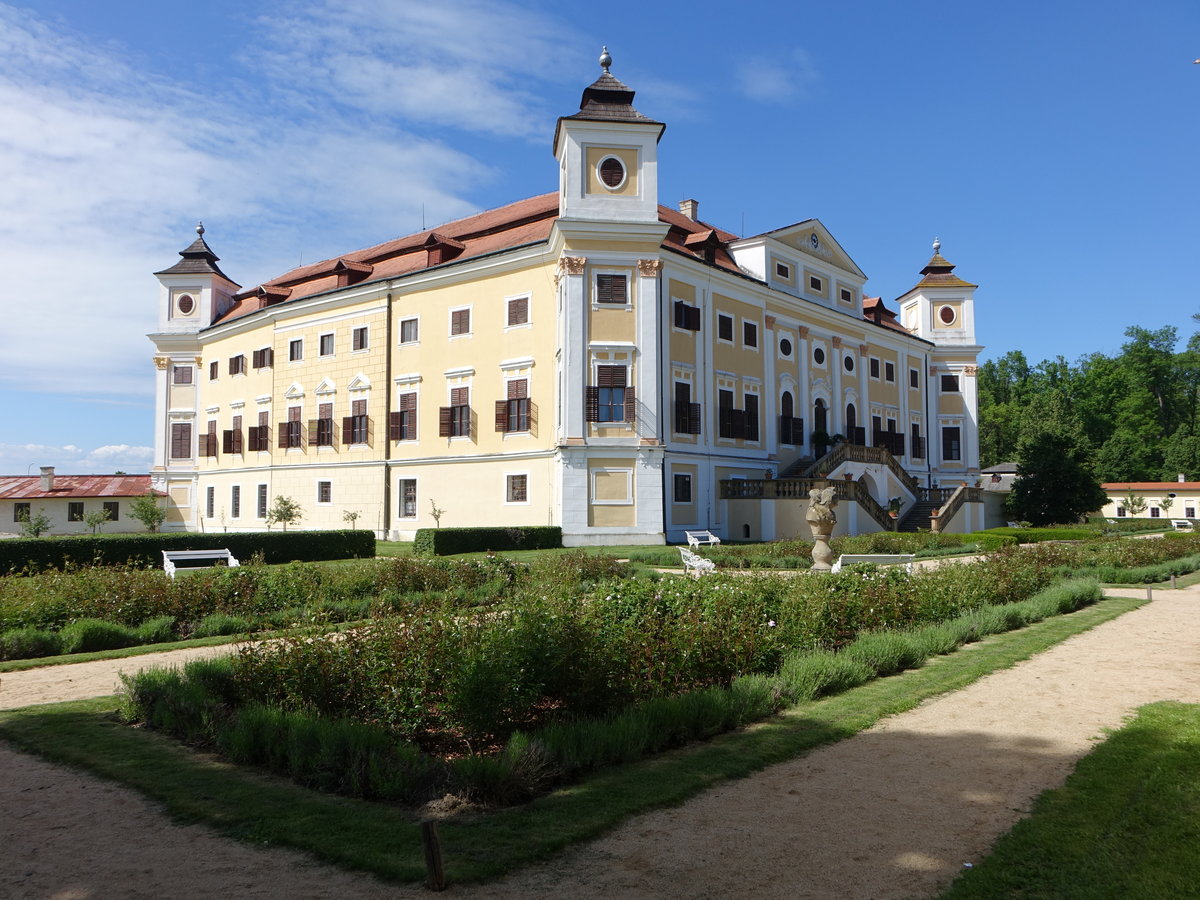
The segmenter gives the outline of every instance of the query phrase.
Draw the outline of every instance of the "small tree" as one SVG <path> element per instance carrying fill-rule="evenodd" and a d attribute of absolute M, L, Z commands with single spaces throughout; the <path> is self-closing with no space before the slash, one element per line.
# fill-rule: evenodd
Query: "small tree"
<path fill-rule="evenodd" d="M 142 523 L 150 533 L 157 532 L 167 515 L 166 509 L 160 505 L 158 497 L 151 492 L 134 499 L 130 505 L 129 515 L 133 519 Z"/>
<path fill-rule="evenodd" d="M 1148 505 L 1146 500 L 1143 496 L 1135 495 L 1131 488 L 1124 498 L 1124 506 L 1131 516 L 1137 517 L 1146 511 Z"/>
<path fill-rule="evenodd" d="M 96 534 L 101 526 L 106 522 L 110 520 L 111 516 L 107 509 L 102 509 L 85 514 L 83 518 L 85 525 L 91 528 L 92 534 Z"/>
<path fill-rule="evenodd" d="M 18 520 L 21 528 L 21 533 L 23 537 L 37 538 L 48 532 L 51 526 L 51 520 L 43 508 L 39 508 L 38 512 L 31 515 L 29 511 L 23 511 L 20 515 Z"/>
<path fill-rule="evenodd" d="M 361 514 L 359 511 L 346 510 L 343 514 L 343 521 L 350 525 L 352 530 L 356 529 L 356 523 Z"/>
<path fill-rule="evenodd" d="M 278 495 L 267 512 L 265 519 L 268 529 L 275 523 L 281 524 L 286 532 L 287 525 L 297 523 L 302 519 L 303 511 L 301 505 L 291 498 L 282 495 Z"/>
<path fill-rule="evenodd" d="M 435 522 L 435 527 L 440 529 L 440 520 L 445 511 L 438 507 L 432 498 L 430 499 L 431 505 L 431 515 Z"/>
<path fill-rule="evenodd" d="M 1174 502 L 1174 498 L 1168 494 L 1162 498 L 1159 505 L 1164 515 L 1165 516 L 1169 517 L 1169 512 Z"/>

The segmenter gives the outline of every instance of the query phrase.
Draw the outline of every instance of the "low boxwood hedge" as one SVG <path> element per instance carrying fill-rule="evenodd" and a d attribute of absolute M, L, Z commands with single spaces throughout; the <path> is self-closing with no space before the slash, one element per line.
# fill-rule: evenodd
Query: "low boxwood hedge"
<path fill-rule="evenodd" d="M 0 573 L 61 569 L 72 565 L 125 565 L 162 567 L 162 550 L 211 549 L 228 548 L 240 561 L 246 561 L 256 553 L 261 553 L 266 563 L 354 558 L 371 558 L 375 556 L 375 535 L 369 530 L 209 533 L 154 533 L 97 535 L 7 540 L 0 543 Z"/>
<path fill-rule="evenodd" d="M 557 526 L 525 526 L 521 527 L 479 527 L 420 529 L 416 533 L 412 551 L 417 554 L 448 555 L 475 552 L 562 548 L 562 529 Z"/>

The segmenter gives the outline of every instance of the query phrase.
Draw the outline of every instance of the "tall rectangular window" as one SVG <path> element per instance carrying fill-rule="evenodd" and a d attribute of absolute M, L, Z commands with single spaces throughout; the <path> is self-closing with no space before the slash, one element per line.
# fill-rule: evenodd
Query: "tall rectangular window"
<path fill-rule="evenodd" d="M 587 386 L 585 393 L 585 417 L 587 421 L 604 423 L 634 422 L 636 408 L 634 390 L 628 383 L 628 368 L 624 365 L 596 365 L 596 384 Z"/>
<path fill-rule="evenodd" d="M 961 429 L 957 426 L 947 426 L 942 428 L 942 457 L 943 461 L 957 461 L 961 460 Z"/>
<path fill-rule="evenodd" d="M 261 519 L 265 519 L 268 511 L 268 484 L 259 484 L 257 487 L 257 517 Z"/>
<path fill-rule="evenodd" d="M 333 446 L 334 440 L 334 424 L 333 403 L 328 402 L 318 404 L 318 417 L 315 422 L 315 429 L 310 427 L 310 433 L 309 440 L 310 444 L 314 443 L 318 446 Z"/>
<path fill-rule="evenodd" d="M 511 433 L 530 432 L 530 401 L 528 397 L 528 379 L 513 379 L 508 382 L 506 388 L 506 399 L 495 403 L 495 424 L 497 432 Z"/>
<path fill-rule="evenodd" d="M 335 335 L 331 333 L 319 335 L 319 356 L 323 357 L 334 355 L 334 343 Z"/>
<path fill-rule="evenodd" d="M 752 348 L 757 348 L 758 344 L 758 333 L 757 324 L 752 322 L 743 322 L 743 343 L 745 347 Z"/>
<path fill-rule="evenodd" d="M 27 521 L 31 516 L 31 503 L 27 502 L 16 502 L 14 505 L 14 516 L 13 521 L 19 523 Z"/>
<path fill-rule="evenodd" d="M 470 333 L 471 329 L 471 312 L 469 308 L 452 310 L 451 315 L 450 332 L 451 336 L 465 335 Z"/>
<path fill-rule="evenodd" d="M 733 317 L 728 315 L 718 314 L 717 320 L 718 328 L 718 340 L 733 342 Z"/>
<path fill-rule="evenodd" d="M 683 434 L 701 434 L 701 404 L 691 402 L 691 386 L 689 382 L 676 381 L 675 385 L 674 408 L 675 432 Z"/>
<path fill-rule="evenodd" d="M 678 503 L 692 503 L 692 478 L 691 474 L 683 473 L 673 473 L 673 502 Z"/>
<path fill-rule="evenodd" d="M 398 516 L 402 518 L 415 518 L 417 514 L 417 479 L 399 479 L 399 493 Z"/>
<path fill-rule="evenodd" d="M 885 361 L 884 366 L 884 378 L 885 382 L 894 383 L 896 379 L 895 363 L 891 361 Z"/>
<path fill-rule="evenodd" d="M 171 441 L 170 454 L 172 459 L 189 459 L 192 455 L 191 443 L 192 427 L 191 423 L 177 423 L 171 425 Z"/>
<path fill-rule="evenodd" d="M 417 395 L 414 391 L 408 393 L 400 394 L 398 398 L 399 410 L 391 413 L 389 417 L 389 440 L 416 440 L 417 410 Z"/>
<path fill-rule="evenodd" d="M 352 332 L 352 350 L 357 351 L 365 350 L 369 348 L 368 335 L 369 337 L 368 326 L 360 326 L 354 328 Z"/>
<path fill-rule="evenodd" d="M 84 503 L 81 501 L 72 501 L 68 503 L 68 521 L 73 522 L 78 522 L 83 520 L 84 514 Z"/>
<path fill-rule="evenodd" d="M 289 361 L 301 361 L 303 358 L 303 338 L 289 340 Z"/>
<path fill-rule="evenodd" d="M 230 375 L 244 374 L 245 370 L 245 356 L 240 354 L 230 358 L 228 362 L 228 371 Z"/>
<path fill-rule="evenodd" d="M 419 340 L 419 327 L 417 318 L 404 319 L 400 323 L 400 344 L 415 343 Z"/>
<path fill-rule="evenodd" d="M 447 437 L 470 437 L 471 433 L 470 422 L 471 418 L 470 399 L 470 389 L 467 387 L 451 388 L 450 406 L 440 408 L 439 435 Z"/>
<path fill-rule="evenodd" d="M 119 521 L 119 501 L 104 501 L 102 505 L 103 510 L 107 515 L 107 521 L 115 522 Z"/>
<path fill-rule="evenodd" d="M 759 441 L 759 397 L 754 394 L 744 394 L 745 415 L 744 438 L 749 441 Z"/>
<path fill-rule="evenodd" d="M 702 328 L 699 308 L 680 300 L 676 300 L 673 305 L 674 313 L 674 326 L 685 330 L 698 331 Z"/>
<path fill-rule="evenodd" d="M 909 384 L 911 389 L 919 389 L 919 379 L 920 377 L 918 369 L 910 368 L 909 373 Z"/>
<path fill-rule="evenodd" d="M 241 495 L 240 486 L 236 485 L 231 487 L 230 508 L 230 514 L 231 518 L 240 518 L 240 509 Z"/>
<path fill-rule="evenodd" d="M 873 379 L 880 379 L 880 359 L 872 357 L 869 360 L 869 377 Z"/>
<path fill-rule="evenodd" d="M 343 419 L 343 440 L 347 445 L 356 444 L 370 444 L 370 425 L 367 413 L 367 401 L 363 399 L 352 401 L 351 407 L 352 415 Z"/>
<path fill-rule="evenodd" d="M 317 481 L 317 502 L 320 504 L 327 504 L 331 503 L 332 485 L 331 481 L 325 480 Z"/>
<path fill-rule="evenodd" d="M 214 381 L 218 379 L 219 371 L 219 361 L 212 361 L 209 365 L 209 380 Z"/>
<path fill-rule="evenodd" d="M 214 517 L 215 511 L 215 486 L 209 486 L 206 488 L 205 511 L 205 516 L 210 519 Z"/>

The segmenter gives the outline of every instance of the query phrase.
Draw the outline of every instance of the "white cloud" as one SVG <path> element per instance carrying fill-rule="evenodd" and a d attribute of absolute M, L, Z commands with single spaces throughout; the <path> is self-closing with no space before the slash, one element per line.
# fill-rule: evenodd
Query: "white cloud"
<path fill-rule="evenodd" d="M 322 0 L 299 9 L 294 3 L 282 6 L 276 15 L 263 18 L 269 64 L 264 71 L 304 97 L 316 90 L 354 109 L 498 135 L 529 137 L 542 134 L 546 120 L 537 94 L 528 89 L 564 67 L 571 34 L 568 26 L 510 3 L 463 0 L 445 4 L 408 2 L 380 4 L 374 0 Z"/>
<path fill-rule="evenodd" d="M 735 78 L 743 94 L 753 101 L 764 103 L 783 103 L 809 96 L 820 82 L 820 75 L 811 56 L 803 49 L 796 49 L 781 58 L 756 57 L 742 61 L 736 68 Z"/>
<path fill-rule="evenodd" d="M 107 474 L 122 471 L 132 474 L 145 474 L 149 472 L 153 457 L 153 447 L 122 445 L 108 445 L 87 449 L 72 445 L 56 446 L 37 444 L 12 444 L 0 443 L 0 474 L 13 475 L 37 474 L 40 466 L 54 466 L 60 475 Z"/>

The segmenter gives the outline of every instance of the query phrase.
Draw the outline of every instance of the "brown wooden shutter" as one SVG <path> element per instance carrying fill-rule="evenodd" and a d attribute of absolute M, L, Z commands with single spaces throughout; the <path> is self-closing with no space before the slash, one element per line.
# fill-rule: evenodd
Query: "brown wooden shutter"
<path fill-rule="evenodd" d="M 226 454 L 231 454 L 235 452 L 233 448 L 234 444 L 233 438 L 234 432 L 230 430 L 224 430 L 222 433 L 222 452 Z"/>
<path fill-rule="evenodd" d="M 402 440 L 401 434 L 402 430 L 401 423 L 401 412 L 397 411 L 388 412 L 388 439 L 393 441 Z"/>
<path fill-rule="evenodd" d="M 352 402 L 352 409 L 351 411 L 354 416 L 365 416 L 367 413 L 367 400 L 356 400 Z"/>
<path fill-rule="evenodd" d="M 589 422 L 599 422 L 599 386 L 585 386 L 585 420 Z"/>
<path fill-rule="evenodd" d="M 277 433 L 278 431 L 277 443 L 280 448 L 286 448 L 290 446 L 290 443 L 288 439 L 288 422 L 278 422 Z"/>
<path fill-rule="evenodd" d="M 439 437 L 450 437 L 452 434 L 452 407 L 439 407 Z"/>
<path fill-rule="evenodd" d="M 508 401 L 504 400 L 495 401 L 495 432 L 507 432 L 508 416 Z"/>
<path fill-rule="evenodd" d="M 688 429 L 685 433 L 696 435 L 701 434 L 701 427 L 702 415 L 701 404 L 697 403 L 690 403 L 688 406 Z"/>
<path fill-rule="evenodd" d="M 514 399 L 525 399 L 528 395 L 528 383 L 526 379 L 516 379 L 508 382 L 507 387 L 507 398 L 511 400 Z"/>
<path fill-rule="evenodd" d="M 687 321 L 684 327 L 697 332 L 701 330 L 701 319 L 699 307 L 689 306 L 687 310 Z"/>
<path fill-rule="evenodd" d="M 355 416 L 347 416 L 342 418 L 342 442 L 346 445 L 353 443 L 354 433 L 354 428 Z"/>
<path fill-rule="evenodd" d="M 467 406 L 469 403 L 469 388 L 462 387 L 451 389 L 451 406 Z"/>
<path fill-rule="evenodd" d="M 634 388 L 628 386 L 624 388 L 624 421 L 630 423 L 636 423 L 636 412 L 637 408 L 636 401 L 636 393 Z"/>
<path fill-rule="evenodd" d="M 243 453 L 243 433 L 240 429 L 233 431 L 233 452 L 237 454 Z"/>
<path fill-rule="evenodd" d="M 538 424 L 537 405 L 531 399 L 529 402 L 529 431 L 532 437 L 537 437 L 538 430 L 537 426 Z"/>
<path fill-rule="evenodd" d="M 374 439 L 374 421 L 372 417 L 368 416 L 364 416 L 365 419 L 366 443 L 368 447 L 373 447 Z"/>
<path fill-rule="evenodd" d="M 528 320 L 528 298 L 519 298 L 509 301 L 508 306 L 507 324 L 510 326 L 525 324 Z"/>

